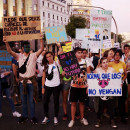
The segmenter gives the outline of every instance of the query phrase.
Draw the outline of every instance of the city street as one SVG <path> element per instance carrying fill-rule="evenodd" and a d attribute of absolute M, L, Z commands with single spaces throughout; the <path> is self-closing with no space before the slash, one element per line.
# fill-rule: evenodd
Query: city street
<path fill-rule="evenodd" d="M 32 125 L 30 121 L 30 120 L 22 124 L 17 124 L 18 119 L 13 117 L 11 113 L 11 112 L 8 101 L 4 97 L 3 102 L 3 115 L 1 119 L 0 120 L 0 130 L 66 130 L 70 129 L 75 130 L 86 130 L 84 129 L 92 130 L 96 130 L 95 125 L 94 127 L 96 120 L 96 116 L 95 112 L 91 112 L 85 111 L 85 118 L 87 118 L 89 123 L 89 125 L 88 126 L 84 126 L 79 122 L 81 121 L 76 119 L 76 122 L 73 128 L 68 128 L 68 124 L 71 118 L 70 117 L 70 106 L 69 104 L 68 110 L 69 116 L 69 120 L 65 121 L 62 120 L 63 113 L 62 108 L 62 103 L 61 105 L 62 98 L 60 98 L 60 105 L 59 120 L 59 124 L 56 126 L 53 125 L 53 101 L 51 97 L 50 106 L 50 122 L 46 125 L 42 125 L 41 123 L 44 117 L 43 110 L 43 106 L 42 102 L 36 104 L 36 116 L 38 120 L 38 124 L 36 125 Z M 116 120 L 116 122 L 118 126 L 118 130 L 129 130 L 130 128 L 130 117 L 126 124 L 121 123 L 118 117 Z M 110 130 L 112 129 L 110 125 L 109 119 L 103 117 L 101 126 L 100 130 Z M 21 107 L 16 107 L 17 111 L 21 112 Z M 130 106 L 129 108 L 129 113 L 130 111 Z"/>

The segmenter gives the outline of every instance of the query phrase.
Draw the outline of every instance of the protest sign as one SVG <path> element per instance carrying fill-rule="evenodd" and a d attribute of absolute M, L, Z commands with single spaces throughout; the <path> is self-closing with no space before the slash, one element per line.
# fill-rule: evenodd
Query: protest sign
<path fill-rule="evenodd" d="M 77 47 L 82 48 L 82 45 L 83 41 L 78 39 L 73 39 L 72 42 L 72 46 L 71 50 L 73 50 Z"/>
<path fill-rule="evenodd" d="M 8 52 L 4 50 L 0 50 L 0 68 L 7 69 L 11 69 L 12 67 L 12 60 L 11 56 Z"/>
<path fill-rule="evenodd" d="M 76 39 L 79 39 L 83 41 L 82 44 L 81 48 L 83 48 L 87 49 L 88 48 L 88 44 L 89 44 L 88 38 L 90 38 L 90 29 L 76 29 Z"/>
<path fill-rule="evenodd" d="M 108 49 L 112 48 L 112 43 L 110 39 L 105 39 L 107 40 L 103 40 L 103 47 L 104 49 Z"/>
<path fill-rule="evenodd" d="M 114 48 L 120 48 L 120 46 L 119 41 L 118 43 L 114 43 Z"/>
<path fill-rule="evenodd" d="M 49 27 L 45 28 L 45 31 L 47 43 L 48 44 L 59 42 L 62 42 L 67 41 L 67 36 L 65 28 L 65 26 L 59 26 L 55 27 Z"/>
<path fill-rule="evenodd" d="M 72 51 L 59 55 L 58 56 L 60 63 L 63 69 L 63 71 L 67 72 L 66 73 L 66 77 L 71 77 L 72 76 L 80 73 L 80 67 L 76 57 L 73 51 Z"/>
<path fill-rule="evenodd" d="M 90 52 L 93 53 L 99 53 L 100 45 L 100 39 L 96 39 L 90 38 L 87 40 L 89 40 L 89 44 Z"/>
<path fill-rule="evenodd" d="M 90 28 L 91 32 L 90 37 L 93 38 L 104 40 L 107 39 L 111 39 L 111 27 L 112 11 L 110 10 L 100 10 L 92 9 L 90 12 Z"/>
<path fill-rule="evenodd" d="M 6 36 L 6 40 L 9 41 L 14 41 L 27 40 L 36 39 L 40 39 L 43 37 L 40 37 L 41 27 L 40 20 L 40 16 L 14 16 L 12 17 L 3 17 L 3 35 Z"/>
<path fill-rule="evenodd" d="M 88 96 L 122 96 L 121 80 L 121 73 L 89 73 L 91 74 L 87 74 L 88 88 Z"/>
<path fill-rule="evenodd" d="M 62 47 L 64 54 L 66 52 L 70 52 L 72 47 L 72 41 L 68 42 L 65 42 L 65 43 Z"/>

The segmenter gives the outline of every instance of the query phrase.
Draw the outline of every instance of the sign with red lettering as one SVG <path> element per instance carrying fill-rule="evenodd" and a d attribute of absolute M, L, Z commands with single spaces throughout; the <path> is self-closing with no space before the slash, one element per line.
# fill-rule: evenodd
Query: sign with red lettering
<path fill-rule="evenodd" d="M 3 36 L 6 36 L 6 40 L 9 41 L 17 41 L 26 40 L 37 39 L 41 39 L 40 32 L 41 34 L 41 27 L 40 20 L 40 16 L 14 16 L 12 17 L 3 17 Z"/>
<path fill-rule="evenodd" d="M 111 39 L 111 25 L 112 15 L 112 11 L 110 10 L 100 10 L 92 9 L 90 12 L 90 33 L 91 31 L 90 35 L 91 33 L 90 37 L 96 39 L 106 40 L 107 39 Z"/>
<path fill-rule="evenodd" d="M 71 52 L 64 53 L 60 55 L 58 55 L 58 57 L 60 61 L 61 66 L 62 66 L 64 72 L 65 70 L 66 74 L 65 76 L 67 77 L 67 78 L 80 73 L 80 67 L 76 57 L 73 51 L 69 51 Z"/>

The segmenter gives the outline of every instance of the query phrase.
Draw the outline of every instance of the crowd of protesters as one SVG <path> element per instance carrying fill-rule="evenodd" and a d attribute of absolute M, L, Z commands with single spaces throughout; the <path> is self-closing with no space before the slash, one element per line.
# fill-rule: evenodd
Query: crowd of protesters
<path fill-rule="evenodd" d="M 97 115 L 97 120 L 95 125 L 98 129 L 102 123 L 102 114 L 110 118 L 111 125 L 113 128 L 117 128 L 117 125 L 115 119 L 116 116 L 120 116 L 121 122 L 126 122 L 128 118 L 128 104 L 130 97 L 130 47 L 128 44 L 124 45 L 124 50 L 112 48 L 104 52 L 101 57 L 99 53 L 92 54 L 85 49 L 82 49 L 78 47 L 73 50 L 79 64 L 81 70 L 80 74 L 71 77 L 67 77 L 65 72 L 64 72 L 59 60 L 55 56 L 52 52 L 48 51 L 43 45 L 43 40 L 40 41 L 40 49 L 36 52 L 30 49 L 30 44 L 28 41 L 24 42 L 21 49 L 17 50 L 12 50 L 5 38 L 4 39 L 7 51 L 12 55 L 12 70 L 8 71 L 4 69 L 0 69 L 0 119 L 2 116 L 2 96 L 5 94 L 8 100 L 14 117 L 20 117 L 18 123 L 26 122 L 29 118 L 28 113 L 28 102 L 29 104 L 30 116 L 32 124 L 37 124 L 38 122 L 35 115 L 35 103 L 43 101 L 43 109 L 45 117 L 43 119 L 42 124 L 47 124 L 49 121 L 49 103 L 51 95 L 53 95 L 54 105 L 54 125 L 58 125 L 59 102 L 60 94 L 61 92 L 62 94 L 63 116 L 63 120 L 68 120 L 68 117 L 72 116 L 71 117 L 71 120 L 67 127 L 73 127 L 75 123 L 75 117 L 77 116 L 77 112 L 81 122 L 84 126 L 89 124 L 84 113 L 85 109 L 91 110 L 94 109 Z M 120 72 L 122 76 L 122 96 L 118 97 L 88 97 L 87 73 L 93 73 L 116 73 Z M 68 101 L 71 105 L 71 116 L 67 113 L 67 105 Z M 58 50 L 58 55 L 64 53 L 60 44 L 57 44 Z M 22 114 L 16 111 L 15 106 L 21 106 L 22 110 Z M 10 91 L 12 82 L 13 82 L 12 90 L 13 92 Z M 89 105 L 92 104 L 93 108 Z M 10 81 L 11 77 L 13 80 Z"/>

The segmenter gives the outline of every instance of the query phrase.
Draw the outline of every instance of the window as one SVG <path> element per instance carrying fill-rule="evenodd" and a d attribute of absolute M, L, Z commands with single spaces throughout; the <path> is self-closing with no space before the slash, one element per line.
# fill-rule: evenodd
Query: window
<path fill-rule="evenodd" d="M 36 12 L 37 8 L 37 4 L 34 5 L 34 9 Z"/>
<path fill-rule="evenodd" d="M 3 0 L 3 3 L 6 4 L 7 4 L 7 0 Z"/>
<path fill-rule="evenodd" d="M 3 10 L 3 15 L 6 16 L 7 16 L 7 10 Z"/>
<path fill-rule="evenodd" d="M 52 5 L 52 9 L 54 9 L 54 5 Z"/>
<path fill-rule="evenodd" d="M 58 5 L 57 7 L 57 12 L 58 10 Z"/>
<path fill-rule="evenodd" d="M 57 15 L 57 19 L 58 21 L 58 17 Z"/>
<path fill-rule="evenodd" d="M 15 6 L 15 0 L 13 0 L 13 6 Z"/>
<path fill-rule="evenodd" d="M 49 4 L 48 2 L 48 6 L 49 8 Z"/>
<path fill-rule="evenodd" d="M 65 17 L 65 21 L 66 23 L 66 19 Z"/>
<path fill-rule="evenodd" d="M 13 15 L 14 16 L 16 16 L 16 12 L 14 10 Z"/>
<path fill-rule="evenodd" d="M 43 17 L 45 17 L 45 12 L 43 12 Z"/>
<path fill-rule="evenodd" d="M 61 11 L 62 13 L 62 9 L 61 7 Z"/>
<path fill-rule="evenodd" d="M 54 20 L 54 16 L 53 14 L 53 18 Z"/>
<path fill-rule="evenodd" d="M 42 3 L 43 7 L 44 5 L 44 0 Z"/>
<path fill-rule="evenodd" d="M 22 8 L 24 8 L 24 2 L 22 2 Z"/>
<path fill-rule="evenodd" d="M 43 21 L 43 26 L 44 28 L 45 24 Z"/>
<path fill-rule="evenodd" d="M 50 18 L 50 13 L 48 13 L 48 18 Z"/>
<path fill-rule="evenodd" d="M 62 22 L 62 18 L 61 16 L 61 20 Z"/>

